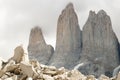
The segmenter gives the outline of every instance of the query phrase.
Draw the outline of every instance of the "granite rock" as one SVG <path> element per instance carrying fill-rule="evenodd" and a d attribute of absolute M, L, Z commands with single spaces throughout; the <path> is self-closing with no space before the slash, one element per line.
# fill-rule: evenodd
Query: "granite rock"
<path fill-rule="evenodd" d="M 56 46 L 55 51 L 49 63 L 51 65 L 58 67 L 64 67 L 68 69 L 72 69 L 76 64 L 79 59 L 80 59 L 81 47 L 81 43 L 82 39 L 81 38 L 81 31 L 79 27 L 77 15 L 75 12 L 72 2 L 71 4 L 70 2 L 62 12 L 58 19 L 57 29 L 57 33 Z"/>
<path fill-rule="evenodd" d="M 112 72 L 116 66 L 117 67 L 119 64 L 119 45 L 118 40 L 114 32 L 113 31 L 111 22 L 110 18 L 104 10 L 100 10 L 97 14 L 93 11 L 90 11 L 88 19 L 83 28 L 82 35 L 82 42 L 83 46 L 82 51 L 80 63 L 85 61 L 89 63 L 87 64 L 82 66 L 78 69 L 81 70 L 83 68 L 84 68 L 83 73 L 88 74 L 96 74 L 96 76 L 101 76 L 99 75 L 104 74 L 108 76 L 112 76 Z M 90 70 L 92 71 L 89 71 Z"/>
<path fill-rule="evenodd" d="M 28 51 L 30 58 L 31 59 L 37 59 L 40 63 L 45 64 L 47 64 L 52 55 L 54 51 L 53 47 L 51 45 L 47 45 L 44 39 L 41 28 L 39 27 L 35 27 L 31 29 L 29 40 Z"/>

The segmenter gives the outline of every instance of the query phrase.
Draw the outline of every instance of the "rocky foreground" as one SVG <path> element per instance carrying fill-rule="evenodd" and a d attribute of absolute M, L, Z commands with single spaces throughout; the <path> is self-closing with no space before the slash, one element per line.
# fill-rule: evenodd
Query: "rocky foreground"
<path fill-rule="evenodd" d="M 24 51 L 22 47 L 23 46 L 19 46 L 15 48 L 14 52 L 14 56 L 7 61 L 7 62 L 1 58 L 0 59 L 0 80 L 120 80 L 120 73 L 118 73 L 118 75 L 112 78 L 110 78 L 104 75 L 102 75 L 97 79 L 92 75 L 84 75 L 80 72 L 77 70 L 68 70 L 63 67 L 62 67 L 58 69 L 56 67 L 52 66 L 48 66 L 41 64 L 36 60 L 29 60 L 28 54 L 26 53 L 24 53 Z"/>

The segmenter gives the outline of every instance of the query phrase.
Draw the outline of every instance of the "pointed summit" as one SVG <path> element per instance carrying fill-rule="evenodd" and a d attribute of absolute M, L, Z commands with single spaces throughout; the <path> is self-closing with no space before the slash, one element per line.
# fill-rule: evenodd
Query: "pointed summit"
<path fill-rule="evenodd" d="M 75 21 L 76 19 L 78 23 L 78 19 L 76 13 L 74 9 L 74 7 L 72 3 L 69 3 L 65 8 L 65 10 L 64 8 L 60 16 L 59 15 L 58 23 L 62 18 L 63 20 L 65 16 L 66 19 L 72 18 L 76 18 Z"/>
<path fill-rule="evenodd" d="M 54 52 L 53 56 L 50 61 L 50 65 L 53 65 L 57 67 L 64 67 L 68 69 L 72 69 L 76 64 L 80 57 L 81 49 L 81 40 L 82 42 L 81 35 L 81 31 L 79 27 L 78 20 L 77 16 L 74 10 L 73 5 L 72 3 L 69 3 L 65 9 L 64 9 L 59 17 L 57 27 L 57 36 L 56 45 L 55 54 Z"/>
<path fill-rule="evenodd" d="M 30 33 L 29 44 L 29 45 L 38 44 L 38 43 L 41 44 L 46 44 L 44 39 L 43 36 L 42 31 L 40 27 L 36 26 L 37 27 L 32 28 Z"/>
<path fill-rule="evenodd" d="M 89 15 L 88 19 L 95 18 L 96 16 L 101 17 L 108 16 L 106 12 L 103 10 L 102 10 L 98 11 L 97 15 L 95 12 L 96 11 L 91 11 L 90 10 Z"/>
<path fill-rule="evenodd" d="M 91 17 L 92 15 L 92 17 L 96 15 L 95 11 L 90 11 L 89 13 L 89 17 Z"/>
<path fill-rule="evenodd" d="M 67 4 L 69 5 L 66 6 L 66 9 L 69 9 L 74 8 L 73 3 L 71 2 Z"/>
<path fill-rule="evenodd" d="M 37 59 L 40 63 L 44 64 L 47 64 L 50 58 L 54 51 L 53 47 L 51 45 L 47 45 L 44 39 L 41 28 L 37 26 L 37 27 L 32 28 L 30 34 L 29 40 L 28 51 L 29 55 L 31 59 Z"/>

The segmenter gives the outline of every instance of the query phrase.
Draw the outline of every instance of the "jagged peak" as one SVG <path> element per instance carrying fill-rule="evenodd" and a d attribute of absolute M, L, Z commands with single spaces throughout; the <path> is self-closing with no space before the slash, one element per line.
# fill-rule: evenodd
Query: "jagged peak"
<path fill-rule="evenodd" d="M 92 17 L 96 15 L 101 16 L 107 15 L 107 13 L 103 10 L 98 11 L 97 15 L 95 12 L 95 11 L 90 10 L 89 13 L 89 17 Z"/>
<path fill-rule="evenodd" d="M 90 10 L 89 13 L 90 14 L 95 14 L 95 11 Z"/>
<path fill-rule="evenodd" d="M 90 10 L 89 13 L 89 17 L 96 15 L 95 11 Z"/>
<path fill-rule="evenodd" d="M 107 14 L 104 10 L 99 10 L 101 11 L 98 11 L 97 15 L 102 15 L 100 16 L 104 15 L 108 15 Z"/>
<path fill-rule="evenodd" d="M 90 10 L 89 12 L 88 21 L 90 21 L 90 22 L 95 20 L 92 19 L 94 19 L 96 15 L 95 11 Z"/>
<path fill-rule="evenodd" d="M 109 16 L 107 14 L 104 10 L 99 10 L 97 14 L 95 11 L 90 10 L 89 13 L 88 21 L 89 19 L 89 21 L 93 21 L 97 18 L 95 17 L 99 17 L 99 19 L 106 16 L 109 17 L 104 20 L 110 20 Z"/>

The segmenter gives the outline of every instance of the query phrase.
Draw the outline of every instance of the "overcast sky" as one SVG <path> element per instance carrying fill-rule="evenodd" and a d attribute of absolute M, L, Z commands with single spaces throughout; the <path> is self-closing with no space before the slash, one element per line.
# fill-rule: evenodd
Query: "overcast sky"
<path fill-rule="evenodd" d="M 80 28 L 82 29 L 82 28 L 86 21 L 90 10 L 96 11 L 97 13 L 100 9 L 104 9 L 111 18 L 113 26 L 113 28 L 119 39 L 120 40 L 120 18 L 120 0 L 0 0 L 0 56 L 6 59 L 10 58 L 13 55 L 15 47 L 22 44 L 25 49 L 26 53 L 27 52 L 27 48 L 29 37 L 30 29 L 35 26 L 39 26 L 42 28 L 45 39 L 48 44 L 53 44 L 51 45 L 55 46 L 57 22 L 58 16 L 59 16 L 61 12 L 69 2 L 73 2 L 77 16 L 78 14 Z"/>

